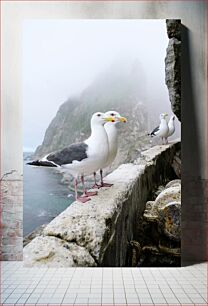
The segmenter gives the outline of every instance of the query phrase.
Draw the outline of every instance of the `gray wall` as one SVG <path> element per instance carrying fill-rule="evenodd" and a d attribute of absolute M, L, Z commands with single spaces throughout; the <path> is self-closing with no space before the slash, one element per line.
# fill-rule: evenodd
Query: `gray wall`
<path fill-rule="evenodd" d="M 182 67 L 182 130 L 183 180 L 182 205 L 183 237 L 182 242 L 183 264 L 193 261 L 205 260 L 206 254 L 206 242 L 205 231 L 207 225 L 204 189 L 207 185 L 208 170 L 206 165 L 207 157 L 206 153 L 207 135 L 207 107 L 206 86 L 207 82 L 206 76 L 205 39 L 205 23 L 206 1 L 135 1 L 103 1 L 73 2 L 69 1 L 61 2 L 2 2 L 2 92 L 1 129 L 2 133 L 1 140 L 1 177 L 6 173 L 16 169 L 9 177 L 10 181 L 14 180 L 14 182 L 22 180 L 22 129 L 21 76 L 21 24 L 24 19 L 33 18 L 128 18 L 173 18 L 182 19 L 183 29 L 182 42 L 183 46 Z M 15 243 L 21 248 L 19 241 L 14 239 Z"/>

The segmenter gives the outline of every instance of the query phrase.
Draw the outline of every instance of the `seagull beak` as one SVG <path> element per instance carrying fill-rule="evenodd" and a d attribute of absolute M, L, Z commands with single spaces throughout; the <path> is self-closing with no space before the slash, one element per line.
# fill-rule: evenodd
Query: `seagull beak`
<path fill-rule="evenodd" d="M 104 119 L 103 117 L 104 121 L 109 122 L 115 122 L 115 118 L 114 118 L 110 116 L 108 117 L 104 117 Z"/>
<path fill-rule="evenodd" d="M 119 121 L 125 123 L 127 122 L 127 119 L 124 117 L 119 117 Z"/>

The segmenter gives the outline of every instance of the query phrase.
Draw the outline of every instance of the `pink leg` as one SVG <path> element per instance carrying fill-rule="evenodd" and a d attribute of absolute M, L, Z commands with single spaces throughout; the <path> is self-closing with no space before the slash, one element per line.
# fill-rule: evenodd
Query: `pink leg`
<path fill-rule="evenodd" d="M 84 197 L 78 197 L 77 188 L 78 182 L 76 178 L 74 180 L 75 197 L 76 201 L 83 203 L 85 203 L 91 199 L 87 197 L 86 196 Z"/>
<path fill-rule="evenodd" d="M 113 184 L 105 183 L 103 181 L 103 171 L 101 168 L 100 172 L 101 180 L 101 187 L 109 187 L 113 186 Z"/>
<path fill-rule="evenodd" d="M 96 189 L 97 188 L 98 189 L 102 186 L 98 184 L 97 185 L 96 178 L 96 172 L 93 173 L 94 177 L 94 182 L 95 182 L 93 186 L 92 185 L 92 189 Z"/>
<path fill-rule="evenodd" d="M 82 197 L 86 197 L 93 196 L 97 195 L 97 191 L 93 192 L 88 192 L 85 187 L 84 181 L 84 177 L 82 174 L 81 179 L 81 181 L 83 185 L 83 193 Z"/>
<path fill-rule="evenodd" d="M 75 197 L 76 201 L 78 198 L 77 187 L 78 183 L 77 178 L 74 178 L 74 183 Z"/>

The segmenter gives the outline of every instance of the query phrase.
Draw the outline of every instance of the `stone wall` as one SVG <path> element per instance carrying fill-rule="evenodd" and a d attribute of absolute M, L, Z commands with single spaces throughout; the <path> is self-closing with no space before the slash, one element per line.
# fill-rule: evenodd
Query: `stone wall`
<path fill-rule="evenodd" d="M 22 255 L 23 226 L 22 222 L 23 216 L 23 190 L 22 177 L 18 175 L 16 171 L 12 171 L 3 176 L 0 182 L 1 195 L 0 199 L 1 219 L 1 227 L 0 225 L 1 234 L 0 260 L 22 260 L 23 254 Z"/>
<path fill-rule="evenodd" d="M 24 248 L 24 261 L 27 266 L 105 266 L 125 266 L 126 262 L 127 248 L 129 241 L 134 239 L 137 233 L 139 218 L 144 211 L 146 202 L 155 188 L 174 177 L 174 171 L 172 167 L 173 158 L 180 147 L 180 142 L 177 141 L 167 145 L 159 145 L 143 152 L 141 157 L 136 160 L 134 164 L 124 164 L 105 178 L 106 181 L 114 184 L 112 188 L 105 188 L 98 191 L 98 196 L 92 198 L 92 200 L 86 204 L 81 204 L 77 202 L 72 203 L 68 208 L 48 224 L 44 230 L 43 235 L 35 238 Z"/>

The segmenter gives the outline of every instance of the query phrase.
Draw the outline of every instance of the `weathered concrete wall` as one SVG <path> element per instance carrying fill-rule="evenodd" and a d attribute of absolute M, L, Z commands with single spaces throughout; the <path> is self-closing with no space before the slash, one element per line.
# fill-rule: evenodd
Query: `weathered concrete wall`
<path fill-rule="evenodd" d="M 98 196 L 92 198 L 92 200 L 86 204 L 81 204 L 77 202 L 72 203 L 68 208 L 48 224 L 43 233 L 43 237 L 37 237 L 28 244 L 24 249 L 24 264 L 30 266 L 39 266 L 43 265 L 54 266 L 91 266 L 95 265 L 102 266 L 125 266 L 128 242 L 134 239 L 137 233 L 139 218 L 143 214 L 146 202 L 152 191 L 158 185 L 165 182 L 174 177 L 174 171 L 171 165 L 176 152 L 180 147 L 180 142 L 176 142 L 168 145 L 156 146 L 143 152 L 141 157 L 133 164 L 123 164 L 116 170 L 105 178 L 106 181 L 115 184 L 110 188 L 106 188 L 98 191 Z"/>

